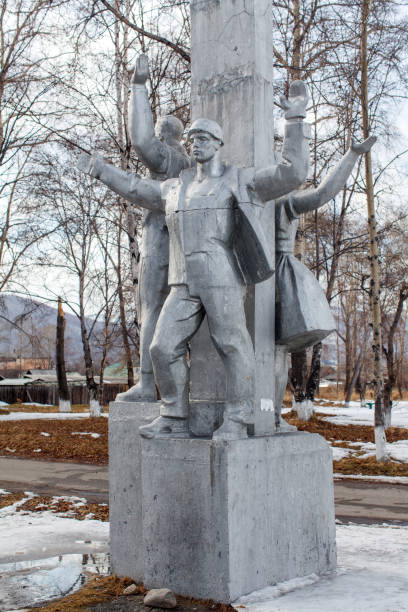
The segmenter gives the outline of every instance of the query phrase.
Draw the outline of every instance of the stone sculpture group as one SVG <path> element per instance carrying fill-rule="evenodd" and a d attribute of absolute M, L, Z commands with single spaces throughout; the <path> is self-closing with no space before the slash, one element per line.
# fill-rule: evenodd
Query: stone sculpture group
<path fill-rule="evenodd" d="M 150 173 L 147 179 L 105 163 L 97 153 L 80 157 L 79 169 L 100 180 L 131 203 L 144 208 L 139 268 L 140 374 L 139 384 L 117 397 L 117 401 L 136 402 L 157 400 L 156 384 L 161 396 L 160 416 L 151 423 L 140 427 L 142 437 L 189 438 L 189 343 L 206 315 L 211 338 L 222 360 L 226 373 L 226 398 L 223 414 L 223 422 L 212 436 L 218 439 L 234 439 L 247 437 L 247 426 L 253 424 L 255 364 L 253 345 L 247 328 L 244 305 L 247 286 L 261 282 L 276 274 L 276 319 L 275 374 L 275 414 L 277 430 L 284 430 L 286 424 L 279 415 L 287 380 L 287 354 L 312 345 L 326 337 L 336 327 L 324 294 L 315 277 L 292 253 L 299 216 L 328 202 L 343 188 L 359 156 L 370 149 L 375 141 L 374 136 L 360 144 L 354 144 L 317 188 L 301 189 L 309 169 L 309 125 L 305 122 L 307 91 L 302 81 L 292 82 L 287 99 L 281 100 L 285 113 L 285 135 L 282 152 L 274 165 L 266 168 L 237 168 L 222 161 L 223 132 L 221 126 L 207 118 L 195 119 L 187 133 L 192 155 L 190 159 L 181 143 L 184 128 L 177 118 L 167 115 L 154 126 L 146 85 L 149 73 L 146 55 L 138 59 L 132 82 L 130 133 L 133 147 Z M 263 231 L 261 216 L 265 206 L 275 206 L 276 243 Z"/>

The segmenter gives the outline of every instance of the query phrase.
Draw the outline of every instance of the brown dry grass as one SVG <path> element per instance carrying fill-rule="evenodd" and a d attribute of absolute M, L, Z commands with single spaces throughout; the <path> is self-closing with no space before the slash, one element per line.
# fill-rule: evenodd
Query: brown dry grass
<path fill-rule="evenodd" d="M 24 493 L 6 493 L 4 494 L 0 494 L 0 509 L 11 505 L 21 500 L 25 497 Z"/>
<path fill-rule="evenodd" d="M 328 416 L 333 416 L 323 413 L 315 413 L 310 421 L 302 421 L 298 419 L 295 410 L 285 414 L 284 417 L 289 423 L 296 426 L 298 430 L 313 433 L 317 433 L 321 435 L 331 442 L 335 440 L 341 440 L 347 442 L 370 442 L 374 443 L 374 431 L 372 426 L 351 424 L 347 425 L 336 424 L 322 419 L 321 417 Z M 391 427 L 387 432 L 387 442 L 394 442 L 399 440 L 408 439 L 408 429 L 403 428 Z"/>
<path fill-rule="evenodd" d="M 47 496 L 35 496 L 17 507 L 17 511 L 30 512 L 41 512 L 47 510 L 53 513 L 64 514 L 70 518 L 74 518 L 78 520 L 90 519 L 103 521 L 105 522 L 109 521 L 109 508 L 106 504 L 88 503 L 77 505 L 71 501 L 59 497 L 55 498 Z"/>
<path fill-rule="evenodd" d="M 22 412 L 55 413 L 59 413 L 59 407 L 55 405 L 53 406 L 41 406 L 29 404 L 18 403 L 8 405 L 5 409 L 9 412 Z M 85 404 L 79 404 L 75 405 L 72 405 L 72 413 L 80 413 L 89 412 L 89 405 Z M 106 405 L 103 409 L 104 412 L 108 413 L 110 408 Z"/>
<path fill-rule="evenodd" d="M 16 421 L 4 421 L 0 423 L 0 454 L 4 456 L 16 456 L 40 459 L 72 461 L 95 464 L 106 464 L 108 460 L 108 419 L 104 417 L 97 418 L 49 420 L 39 419 Z M 92 432 L 100 434 L 100 438 L 93 438 L 88 435 L 72 435 L 73 432 Z M 41 432 L 50 433 L 49 437 L 41 435 Z M 41 452 L 33 452 L 37 449 L 41 449 Z"/>
<path fill-rule="evenodd" d="M 90 605 L 106 602 L 122 594 L 124 589 L 134 582 L 129 578 L 119 578 L 115 575 L 104 577 L 97 576 L 93 578 L 77 592 L 67 596 L 56 602 L 52 603 L 40 608 L 33 608 L 28 612 L 76 612 L 88 610 Z"/>
<path fill-rule="evenodd" d="M 53 513 L 63 515 L 68 518 L 74 518 L 78 520 L 82 520 L 87 519 L 104 521 L 105 522 L 109 520 L 109 508 L 107 504 L 102 504 L 83 502 L 80 498 L 74 499 L 67 499 L 62 496 L 54 497 L 40 495 L 36 495 L 19 504 L 15 507 L 17 512 L 37 512 L 50 511 Z M 16 493 L 6 493 L 0 494 L 0 509 L 9 506 L 26 498 L 26 494 L 21 491 Z"/>
<path fill-rule="evenodd" d="M 390 460 L 386 462 L 378 462 L 374 456 L 366 458 L 354 457 L 347 457 L 337 461 L 333 461 L 333 468 L 335 473 L 340 473 L 348 475 L 356 474 L 367 475 L 403 476 L 408 477 L 408 464 Z"/>
<path fill-rule="evenodd" d="M 374 432 L 372 426 L 350 424 L 346 425 L 335 424 L 324 420 L 320 417 L 330 416 L 323 413 L 315 413 L 309 422 L 297 420 L 297 415 L 295 411 L 285 414 L 285 419 L 291 424 L 295 425 L 299 430 L 320 434 L 334 446 L 346 448 L 353 448 L 354 452 L 359 450 L 355 447 L 350 446 L 349 442 L 374 442 Z M 363 458 L 356 456 L 351 456 L 332 462 L 335 473 L 350 474 L 377 475 L 402 476 L 408 476 L 408 463 L 392 460 L 385 462 L 379 462 L 373 457 Z M 408 439 L 408 429 L 393 427 L 386 431 L 387 442 L 393 442 Z"/>
<path fill-rule="evenodd" d="M 101 603 L 108 602 L 120 596 L 125 588 L 134 582 L 129 578 L 121 578 L 114 575 L 106 577 L 94 577 L 78 591 L 59 600 L 40 608 L 33 608 L 28 612 L 88 612 L 91 606 Z M 232 606 L 225 604 L 219 604 L 212 601 L 196 600 L 192 598 L 177 597 L 178 608 L 179 612 L 204 612 L 211 609 L 215 612 L 234 612 Z M 127 597 L 126 598 L 128 604 L 130 598 L 134 605 L 134 610 L 145 610 L 147 611 L 152 609 L 142 605 L 144 595 L 147 591 L 142 585 L 138 585 L 138 594 Z M 127 611 L 132 608 L 126 606 Z"/>

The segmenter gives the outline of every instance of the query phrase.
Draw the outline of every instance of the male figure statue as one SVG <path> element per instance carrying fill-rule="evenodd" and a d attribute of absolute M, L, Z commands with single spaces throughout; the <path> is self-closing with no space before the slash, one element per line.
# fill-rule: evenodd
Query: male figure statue
<path fill-rule="evenodd" d="M 286 127 L 282 162 L 258 171 L 253 168 L 241 170 L 223 164 L 219 155 L 224 139 L 219 124 L 207 119 L 197 119 L 188 131 L 197 167 L 183 171 L 179 178 L 162 182 L 146 179 L 111 168 L 109 186 L 118 192 L 152 211 L 165 211 L 170 240 L 169 280 L 170 292 L 162 309 L 151 346 L 151 354 L 155 376 L 162 398 L 160 417 L 140 429 L 142 435 L 149 437 L 167 435 L 188 437 L 189 370 L 186 357 L 188 342 L 198 329 L 206 314 L 211 337 L 223 361 L 227 376 L 226 402 L 223 425 L 214 434 L 219 437 L 246 437 L 246 424 L 251 423 L 254 394 L 254 352 L 246 324 L 244 308 L 245 284 L 262 281 L 273 273 L 273 264 L 258 216 L 265 202 L 276 198 L 298 187 L 306 178 L 309 158 L 308 138 L 303 121 L 307 96 L 303 83 L 297 81 L 292 85 L 286 107 Z"/>
<path fill-rule="evenodd" d="M 157 400 L 157 395 L 151 359 L 149 350 L 160 311 L 168 294 L 168 273 L 169 247 L 168 232 L 163 211 L 144 209 L 142 223 L 142 232 L 138 270 L 138 317 L 140 324 L 140 378 L 138 383 L 126 392 L 118 394 L 116 399 L 120 401 L 136 402 L 144 400 L 153 401 Z M 190 166 L 190 159 L 180 142 L 184 129 L 182 123 L 174 116 L 166 116 L 159 119 L 155 129 L 146 86 L 149 75 L 147 55 L 139 55 L 132 80 L 132 91 L 129 110 L 131 142 L 140 159 L 149 170 L 151 178 L 160 181 L 179 176 L 181 170 Z M 98 155 L 93 154 L 91 159 L 85 153 L 80 159 L 80 168 L 110 186 L 113 168 Z M 124 190 L 120 192 L 123 197 L 137 205 L 143 205 L 138 201 L 130 198 L 126 190 L 127 178 L 123 183 Z"/>

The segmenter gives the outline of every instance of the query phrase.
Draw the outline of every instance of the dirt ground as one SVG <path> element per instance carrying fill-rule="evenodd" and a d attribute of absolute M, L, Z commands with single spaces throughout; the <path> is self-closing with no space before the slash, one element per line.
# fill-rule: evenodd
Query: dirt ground
<path fill-rule="evenodd" d="M 129 578 L 119 578 L 114 575 L 106 577 L 94 577 L 81 589 L 75 593 L 67 596 L 58 601 L 45 606 L 31 609 L 30 612 L 151 612 L 161 612 L 162 609 L 143 606 L 143 600 L 146 589 L 142 586 L 138 586 L 138 591 L 135 595 L 125 596 L 121 595 L 125 588 L 134 582 Z M 179 612 L 206 612 L 210 610 L 216 612 L 233 612 L 234 608 L 229 605 L 215 603 L 211 601 L 202 601 L 176 596 L 178 605 L 175 609 Z"/>

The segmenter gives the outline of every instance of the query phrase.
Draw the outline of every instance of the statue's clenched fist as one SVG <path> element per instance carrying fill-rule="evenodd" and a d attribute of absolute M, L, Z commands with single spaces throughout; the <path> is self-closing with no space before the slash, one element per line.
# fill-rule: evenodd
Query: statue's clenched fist
<path fill-rule="evenodd" d="M 137 60 L 135 68 L 132 79 L 132 84 L 137 84 L 144 85 L 149 77 L 149 72 L 148 57 L 144 54 L 140 54 Z"/>
<path fill-rule="evenodd" d="M 306 106 L 309 98 L 306 86 L 304 82 L 300 80 L 296 80 L 290 85 L 288 98 L 281 96 L 280 98 L 281 104 L 285 112 L 285 119 L 304 118 L 306 115 Z"/>
<path fill-rule="evenodd" d="M 104 164 L 103 158 L 97 153 L 93 152 L 91 155 L 84 153 L 81 154 L 78 160 L 77 167 L 80 171 L 90 175 L 95 178 L 99 178 L 102 169 Z"/>

